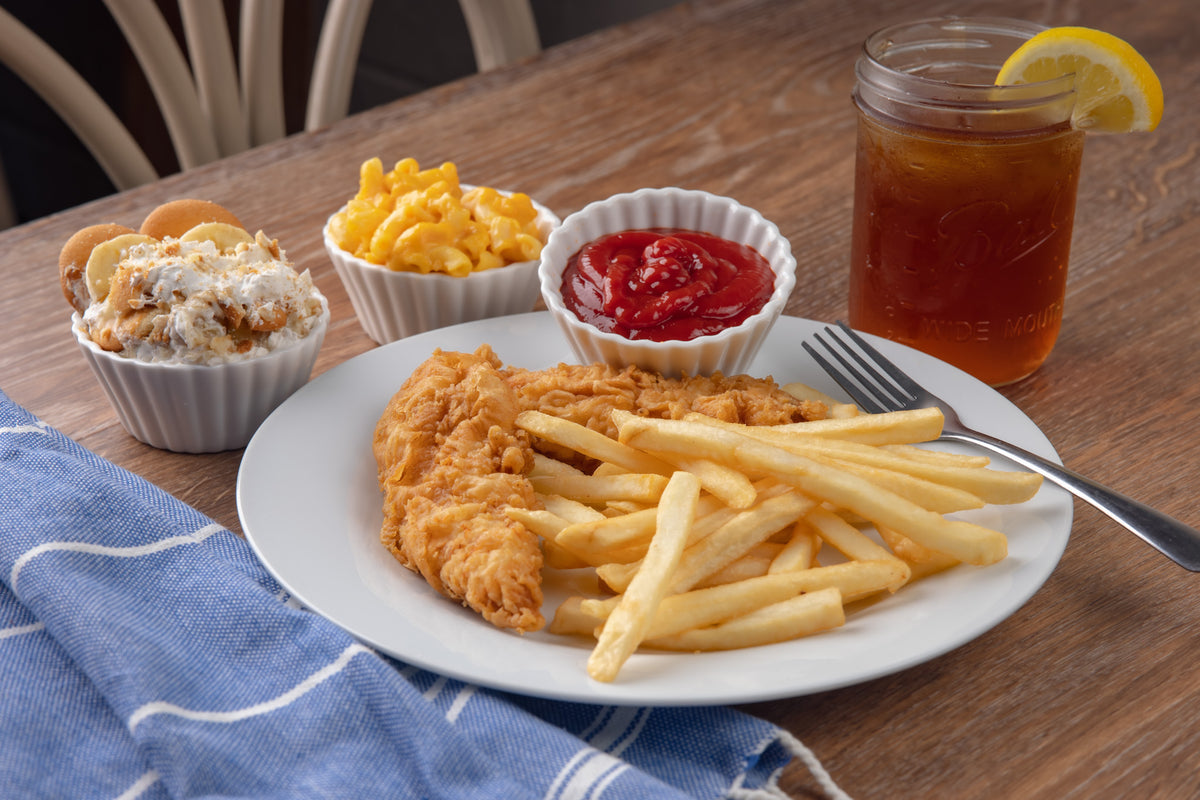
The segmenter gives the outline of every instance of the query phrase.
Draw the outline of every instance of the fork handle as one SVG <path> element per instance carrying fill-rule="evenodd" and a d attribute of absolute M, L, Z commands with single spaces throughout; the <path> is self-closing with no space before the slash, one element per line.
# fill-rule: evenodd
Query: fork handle
<path fill-rule="evenodd" d="M 1028 469 L 1038 473 L 1100 510 L 1180 565 L 1193 572 L 1200 571 L 1200 531 L 1146 505 L 1106 487 L 1073 471 L 1008 443 L 975 431 L 954 431 L 944 430 L 942 438 L 977 444 L 1000 454 Z"/>

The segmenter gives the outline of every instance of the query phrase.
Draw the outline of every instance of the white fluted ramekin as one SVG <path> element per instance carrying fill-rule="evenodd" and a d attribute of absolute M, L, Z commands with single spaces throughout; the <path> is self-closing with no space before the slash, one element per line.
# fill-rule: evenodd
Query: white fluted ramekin
<path fill-rule="evenodd" d="M 384 344 L 422 332 L 463 322 L 532 311 L 538 298 L 538 260 L 514 263 L 457 277 L 444 274 L 395 271 L 354 256 L 342 249 L 330 235 L 331 216 L 324 229 L 324 245 L 334 268 L 346 289 L 361 325 L 373 341 Z M 537 224 L 543 242 L 560 223 L 559 218 L 542 205 L 532 202 L 537 214 Z M 463 191 L 473 188 L 463 183 Z"/>
<path fill-rule="evenodd" d="M 662 188 L 639 190 L 592 203 L 568 217 L 551 234 L 542 254 L 539 276 L 542 297 L 577 356 L 584 363 L 601 362 L 620 367 L 630 364 L 671 376 L 745 373 L 786 303 L 795 285 L 796 262 L 789 241 L 762 214 L 729 198 L 695 190 Z M 617 334 L 604 332 L 581 320 L 564 305 L 561 294 L 562 275 L 571 256 L 592 240 L 621 231 L 648 228 L 680 228 L 704 232 L 753 247 L 767 260 L 775 274 L 774 290 L 764 307 L 739 325 L 687 341 L 630 340 Z"/>
<path fill-rule="evenodd" d="M 247 444 L 261 423 L 279 404 L 308 381 L 328 326 L 329 314 L 327 309 L 318 324 L 302 339 L 260 357 L 215 365 L 148 362 L 103 350 L 90 339 L 77 313 L 72 316 L 72 328 L 80 349 L 115 410 L 124 428 L 136 439 L 156 448 L 183 453 L 204 453 L 238 449 Z"/>

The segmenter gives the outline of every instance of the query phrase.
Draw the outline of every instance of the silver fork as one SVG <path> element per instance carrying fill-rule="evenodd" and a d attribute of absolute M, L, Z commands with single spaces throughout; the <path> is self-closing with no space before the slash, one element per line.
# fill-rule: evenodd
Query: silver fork
<path fill-rule="evenodd" d="M 1006 442 L 963 426 L 954 408 L 918 384 L 845 324 L 838 321 L 844 339 L 828 326 L 824 328 L 832 344 L 817 334 L 812 337 L 837 362 L 837 366 L 806 341 L 801 345 L 816 361 L 855 401 L 863 410 L 872 413 L 937 406 L 943 413 L 945 420 L 941 439 L 975 444 L 1000 454 L 1029 470 L 1036 472 L 1097 508 L 1180 565 L 1192 571 L 1200 571 L 1200 531 L 1081 475 Z"/>

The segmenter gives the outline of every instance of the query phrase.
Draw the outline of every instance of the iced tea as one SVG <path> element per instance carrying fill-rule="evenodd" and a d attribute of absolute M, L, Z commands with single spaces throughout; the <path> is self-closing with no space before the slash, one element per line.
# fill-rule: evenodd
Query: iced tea
<path fill-rule="evenodd" d="M 1015 381 L 1034 371 L 1050 353 L 1060 329 L 1084 133 L 1069 128 L 1069 105 L 1054 86 L 1045 104 L 1033 88 L 1017 92 L 1015 102 L 987 83 L 986 68 L 959 85 L 945 79 L 955 74 L 944 50 L 929 49 L 939 54 L 938 73 L 922 72 L 914 91 L 910 74 L 902 74 L 895 85 L 875 83 L 865 89 L 862 66 L 856 96 L 859 118 L 849 304 L 851 326 L 908 344 L 952 363 L 993 386 Z M 996 49 L 1001 64 L 1008 45 L 998 42 Z"/>

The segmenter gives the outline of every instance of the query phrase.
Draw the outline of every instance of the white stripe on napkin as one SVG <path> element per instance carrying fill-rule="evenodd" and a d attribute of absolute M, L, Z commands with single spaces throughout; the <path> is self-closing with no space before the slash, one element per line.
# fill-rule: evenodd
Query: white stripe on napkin
<path fill-rule="evenodd" d="M 621 762 L 621 767 L 618 769 L 611 770 L 596 783 L 588 797 L 592 800 L 602 797 L 608 786 L 621 774 L 631 767 L 625 762 Z"/>
<path fill-rule="evenodd" d="M 116 800 L 135 800 L 142 795 L 159 780 L 159 775 L 156 770 L 151 769 L 140 777 L 132 786 L 116 798 Z"/>
<path fill-rule="evenodd" d="M 432 703 L 438 696 L 448 680 L 446 676 L 438 676 L 428 689 L 423 694 L 424 698 Z"/>
<path fill-rule="evenodd" d="M 478 688 L 470 684 L 465 684 L 456 693 L 445 715 L 446 721 L 453 725 Z M 446 688 L 449 684 L 449 679 L 445 676 L 439 676 L 423 694 L 424 698 L 432 703 L 436 701 L 438 697 Z M 411 670 L 414 675 L 416 670 Z"/>
<path fill-rule="evenodd" d="M 18 575 L 27 563 L 42 553 L 60 550 L 118 557 L 137 557 L 163 551 L 179 545 L 200 543 L 223 528 L 218 523 L 211 523 L 193 533 L 179 536 L 171 537 L 144 545 L 125 547 L 115 547 L 76 541 L 61 541 L 45 542 L 27 551 L 17 558 L 11 570 L 9 586 L 15 591 Z"/>
<path fill-rule="evenodd" d="M 50 429 L 47 424 L 39 420 L 35 425 L 22 425 L 6 427 L 0 427 L 0 435 L 7 434 L 12 434 L 35 433 L 46 435 L 50 434 Z"/>
<path fill-rule="evenodd" d="M 44 629 L 44 623 L 39 621 L 28 625 L 16 626 L 0 629 L 0 640 L 39 631 Z"/>
<path fill-rule="evenodd" d="M 339 673 L 356 654 L 372 652 L 367 648 L 356 643 L 350 645 L 330 664 L 314 673 L 290 690 L 271 700 L 238 709 L 223 711 L 208 711 L 188 709 L 166 701 L 154 701 L 140 707 L 129 717 L 128 728 L 132 733 L 140 723 L 150 716 L 161 714 L 170 714 L 192 720 L 208 722 L 231 723 L 267 713 L 287 706 L 323 682 Z"/>
<path fill-rule="evenodd" d="M 470 699 L 475 695 L 477 687 L 468 683 L 456 696 L 445 716 L 446 720 L 451 724 L 455 723 L 458 717 L 465 708 Z"/>
<path fill-rule="evenodd" d="M 590 757 L 595 751 L 589 748 L 585 747 L 576 752 L 566 763 L 552 782 L 548 788 L 544 798 L 547 800 L 556 797 L 560 789 L 563 784 L 573 772 L 577 764 L 583 760 Z"/>
<path fill-rule="evenodd" d="M 561 794 L 560 800 L 586 800 L 600 796 L 605 788 L 623 772 L 630 768 L 629 764 L 604 753 L 596 753 L 574 775 Z"/>
<path fill-rule="evenodd" d="M 612 713 L 598 732 L 585 732 L 581 737 L 598 750 L 606 751 L 618 757 L 636 740 L 651 713 L 648 708 L 633 706 L 607 707 Z"/>
<path fill-rule="evenodd" d="M 574 800 L 588 796 L 590 786 L 592 796 L 596 796 L 628 766 L 616 758 L 636 740 L 650 715 L 649 709 L 633 706 L 606 706 L 601 708 L 594 722 L 579 736 L 592 746 L 579 751 L 566 763 L 552 782 L 545 795 L 547 799 Z M 610 751 L 610 755 L 599 751 Z"/>

